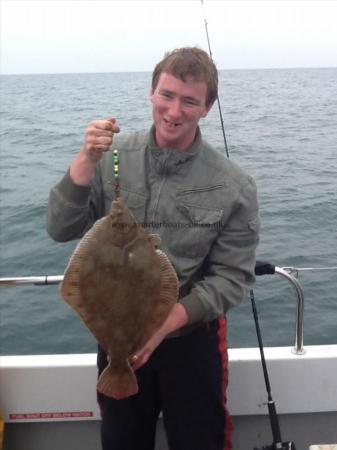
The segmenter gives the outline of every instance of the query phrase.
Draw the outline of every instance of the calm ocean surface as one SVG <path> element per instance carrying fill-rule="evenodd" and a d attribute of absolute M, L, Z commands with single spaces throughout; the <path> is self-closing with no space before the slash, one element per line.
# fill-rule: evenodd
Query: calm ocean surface
<path fill-rule="evenodd" d="M 220 95 L 230 156 L 256 178 L 258 186 L 262 223 L 261 242 L 258 251 L 258 259 L 267 260 L 278 266 L 313 267 L 337 267 L 337 69 L 284 69 L 280 70 L 237 70 L 221 72 Z M 108 74 L 19 75 L 1 76 L 0 156 L 0 277 L 62 274 L 76 243 L 60 244 L 51 241 L 45 230 L 45 217 L 49 189 L 63 174 L 80 146 L 86 124 L 95 118 L 117 117 L 123 133 L 149 127 L 151 123 L 151 108 L 149 100 L 150 73 L 112 73 Z M 78 318 L 60 298 L 57 286 L 0 288 L 0 336 L 1 354 L 45 354 L 95 351 L 95 343 Z M 337 271 L 316 271 L 299 273 L 305 294 L 305 321 L 304 344 L 337 344 Z M 294 294 L 286 282 L 277 275 L 270 277 L 259 277 L 255 291 L 265 345 L 294 345 L 295 309 Z M 257 346 L 250 304 L 248 300 L 229 314 L 231 347 Z M 224 146 L 216 104 L 213 110 L 201 125 L 205 138 L 223 153 Z"/>

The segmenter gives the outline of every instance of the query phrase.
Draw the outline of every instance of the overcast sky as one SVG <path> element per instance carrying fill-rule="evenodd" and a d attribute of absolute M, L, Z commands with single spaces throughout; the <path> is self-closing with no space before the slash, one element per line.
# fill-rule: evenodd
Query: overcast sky
<path fill-rule="evenodd" d="M 183 46 L 197 45 L 207 50 L 203 10 L 200 0 L 154 0 L 150 1 L 86 0 L 1 0 L 1 73 L 109 72 L 114 71 L 150 71 L 167 50 Z M 219 69 L 297 67 L 337 67 L 337 0 L 204 0 L 204 9 L 207 19 L 213 57 Z"/>

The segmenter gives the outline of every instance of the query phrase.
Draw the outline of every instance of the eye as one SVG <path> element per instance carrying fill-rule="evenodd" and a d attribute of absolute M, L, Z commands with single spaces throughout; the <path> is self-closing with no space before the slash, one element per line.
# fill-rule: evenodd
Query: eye
<path fill-rule="evenodd" d="M 193 100 L 185 100 L 184 103 L 189 106 L 195 106 L 198 104 Z"/>
<path fill-rule="evenodd" d="M 194 106 L 199 106 L 200 104 L 199 100 L 196 99 L 192 97 L 187 97 L 183 99 L 183 103 L 187 106 L 191 107 Z"/>
<path fill-rule="evenodd" d="M 166 98 L 167 99 L 172 99 L 173 97 L 173 95 L 167 92 L 163 92 L 162 94 L 161 92 L 162 97 Z"/>

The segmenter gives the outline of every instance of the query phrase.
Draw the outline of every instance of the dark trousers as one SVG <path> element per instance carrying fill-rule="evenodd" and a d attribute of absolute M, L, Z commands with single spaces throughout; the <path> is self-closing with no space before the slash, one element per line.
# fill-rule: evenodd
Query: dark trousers
<path fill-rule="evenodd" d="M 98 399 L 102 414 L 101 435 L 103 450 L 154 450 L 156 425 L 159 413 L 163 411 L 163 419 L 170 450 L 231 450 L 232 423 L 226 409 L 226 393 L 228 377 L 228 364 L 226 334 L 226 319 L 219 319 L 201 326 L 189 334 L 167 339 L 155 350 L 147 364 L 136 372 L 139 386 L 138 394 L 123 400 L 114 400 L 98 393 Z M 98 358 L 99 374 L 107 363 L 105 354 L 99 347 Z"/>

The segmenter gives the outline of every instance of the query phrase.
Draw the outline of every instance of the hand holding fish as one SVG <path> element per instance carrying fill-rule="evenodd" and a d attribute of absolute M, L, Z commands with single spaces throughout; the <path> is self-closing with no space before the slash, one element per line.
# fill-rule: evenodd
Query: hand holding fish
<path fill-rule="evenodd" d="M 173 306 L 166 320 L 162 326 L 156 331 L 142 348 L 133 355 L 130 359 L 130 363 L 133 369 L 136 370 L 143 366 L 149 359 L 152 354 L 155 350 L 165 338 L 169 334 L 177 330 L 186 325 L 187 321 L 187 314 L 185 309 L 179 302 Z"/>
<path fill-rule="evenodd" d="M 70 175 L 75 184 L 86 186 L 90 185 L 92 177 L 94 173 L 97 162 L 101 159 L 104 152 L 108 151 L 112 143 L 114 134 L 119 132 L 120 130 L 115 118 L 111 118 L 104 120 L 97 120 L 90 123 L 86 129 L 84 143 L 70 167 Z"/>

